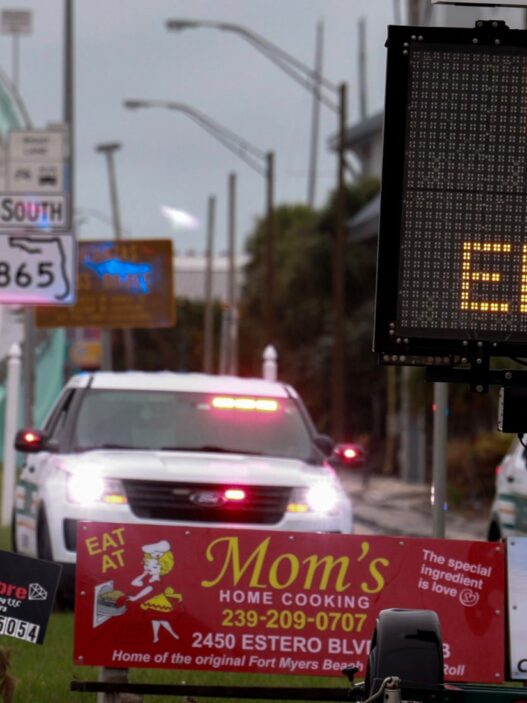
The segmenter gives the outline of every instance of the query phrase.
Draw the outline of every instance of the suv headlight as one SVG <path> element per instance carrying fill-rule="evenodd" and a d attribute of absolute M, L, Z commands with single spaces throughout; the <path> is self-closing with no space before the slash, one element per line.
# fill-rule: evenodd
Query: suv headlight
<path fill-rule="evenodd" d="M 70 475 L 67 480 L 67 497 L 70 502 L 83 505 L 87 505 L 97 503 L 101 503 L 114 505 L 127 504 L 127 499 L 121 481 L 117 479 L 105 478 L 97 474 L 84 472 L 78 472 Z"/>
<path fill-rule="evenodd" d="M 337 510 L 340 498 L 339 493 L 335 485 L 329 482 L 319 482 L 308 488 L 293 488 L 287 509 L 288 512 L 305 513 L 316 513 L 326 515 L 335 514 Z"/>

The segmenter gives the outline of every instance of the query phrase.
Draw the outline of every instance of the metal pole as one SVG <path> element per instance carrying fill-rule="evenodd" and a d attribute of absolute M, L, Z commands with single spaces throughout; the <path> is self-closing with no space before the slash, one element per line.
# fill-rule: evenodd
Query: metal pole
<path fill-rule="evenodd" d="M 447 467 L 446 455 L 447 437 L 448 393 L 448 383 L 434 383 L 433 449 L 433 537 L 445 538 L 446 481 Z"/>
<path fill-rule="evenodd" d="M 265 344 L 271 344 L 274 340 L 274 302 L 273 297 L 274 275 L 274 152 L 268 152 L 266 156 L 266 195 L 267 199 L 266 208 L 266 229 L 265 252 L 264 303 Z"/>
<path fill-rule="evenodd" d="M 335 440 L 340 441 L 344 440 L 345 417 L 345 301 L 345 222 L 346 204 L 345 181 L 345 154 L 347 85 L 342 83 L 339 88 L 339 138 L 338 161 L 338 183 L 335 218 L 334 271 L 333 275 L 334 313 L 334 332 L 332 366 L 332 432 Z"/>
<path fill-rule="evenodd" d="M 72 0 L 65 0 L 64 7 L 64 103 L 63 107 L 64 121 L 69 126 L 70 152 L 70 170 L 66 178 L 65 189 L 69 190 L 72 213 L 74 209 L 74 105 L 73 54 L 73 13 Z M 24 340 L 22 361 L 24 385 L 24 425 L 29 426 L 34 426 L 35 380 L 35 368 L 36 362 L 35 357 L 36 337 L 34 315 L 34 310 L 27 306 L 24 311 Z M 72 233 L 74 233 L 72 222 Z"/>
<path fill-rule="evenodd" d="M 119 207 L 117 191 L 114 155 L 115 150 L 120 149 L 120 144 L 114 143 L 116 144 L 101 145 L 99 149 L 104 151 L 107 159 L 111 205 L 114 234 L 116 240 L 122 240 L 122 232 Z"/>
<path fill-rule="evenodd" d="M 75 85 L 74 78 L 74 27 L 73 0 L 64 0 L 64 76 L 63 99 L 63 116 L 64 122 L 67 126 L 69 138 L 69 159 L 70 169 L 66 180 L 65 189 L 69 192 L 71 212 L 75 212 L 75 161 L 75 114 L 74 89 Z M 75 233 L 75 228 L 74 219 L 73 217 L 71 226 L 73 236 Z"/>
<path fill-rule="evenodd" d="M 317 25 L 315 59 L 315 78 L 313 86 L 312 122 L 309 167 L 308 192 L 308 204 L 312 209 L 315 205 L 318 152 L 320 113 L 320 95 L 321 85 L 320 78 L 323 68 L 322 64 L 323 54 L 324 28 L 323 22 L 319 21 Z"/>
<path fill-rule="evenodd" d="M 13 344 L 10 349 L 7 364 L 6 400 L 4 426 L 3 484 L 2 497 L 2 510 L 1 523 L 4 527 L 10 523 L 14 502 L 14 491 L 16 475 L 16 452 L 13 444 L 17 428 L 18 418 L 18 408 L 20 384 L 20 348 L 18 344 Z"/>
<path fill-rule="evenodd" d="M 366 20 L 363 16 L 359 21 L 358 25 L 359 41 L 359 112 L 361 120 L 365 120 L 367 113 L 367 83 L 366 60 Z"/>
<path fill-rule="evenodd" d="M 235 216 L 236 204 L 236 174 L 230 172 L 228 182 L 228 253 L 229 257 L 228 278 L 228 305 L 227 360 L 226 366 L 228 374 L 237 375 L 237 366 L 236 349 L 237 345 L 236 336 L 236 308 L 237 304 L 236 295 L 235 269 L 236 249 L 236 220 Z"/>
<path fill-rule="evenodd" d="M 396 441 L 398 427 L 397 418 L 397 386 L 396 388 L 397 377 L 396 368 L 389 365 L 386 369 L 386 390 L 387 394 L 386 401 L 386 442 L 383 469 L 384 475 L 391 475 L 395 473 Z"/>
<path fill-rule="evenodd" d="M 219 373 L 223 375 L 228 373 L 228 347 L 229 323 L 230 317 L 228 308 L 225 306 L 222 311 L 220 338 L 219 368 Z"/>
<path fill-rule="evenodd" d="M 214 335 L 213 324 L 212 293 L 212 275 L 214 251 L 215 198 L 212 195 L 208 200 L 207 235 L 206 267 L 205 280 L 205 299 L 204 322 L 204 346 L 203 369 L 204 373 L 213 373 L 213 339 Z"/>
<path fill-rule="evenodd" d="M 22 358 L 24 386 L 24 405 L 23 409 L 24 423 L 25 427 L 34 427 L 34 421 L 35 383 L 35 361 L 36 333 L 33 308 L 29 307 L 25 307 L 24 312 L 24 340 Z"/>
<path fill-rule="evenodd" d="M 412 482 L 414 468 L 412 460 L 412 444 L 415 439 L 411 431 L 411 426 L 413 423 L 412 411 L 410 399 L 410 383 L 412 372 L 411 367 L 403 366 L 399 374 L 400 381 L 399 388 L 400 393 L 399 424 L 400 450 L 399 454 L 400 458 L 400 478 L 406 482 Z M 388 369 L 393 369 L 394 377 L 397 373 L 398 369 L 391 365 Z M 392 409 L 396 412 L 396 406 Z"/>
<path fill-rule="evenodd" d="M 17 32 L 13 32 L 13 84 L 17 93 L 19 93 L 19 37 Z"/>

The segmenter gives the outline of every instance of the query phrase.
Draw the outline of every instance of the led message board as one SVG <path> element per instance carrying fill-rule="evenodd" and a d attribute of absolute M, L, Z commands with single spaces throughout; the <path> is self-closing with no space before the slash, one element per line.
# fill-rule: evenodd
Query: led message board
<path fill-rule="evenodd" d="M 435 354 L 466 354 L 466 348 L 486 346 L 490 355 L 520 355 L 527 347 L 527 32 L 507 29 L 502 23 L 482 23 L 474 29 L 389 27 L 388 60 L 375 331 L 374 347 L 385 361 L 405 361 L 407 355 L 425 360 Z"/>

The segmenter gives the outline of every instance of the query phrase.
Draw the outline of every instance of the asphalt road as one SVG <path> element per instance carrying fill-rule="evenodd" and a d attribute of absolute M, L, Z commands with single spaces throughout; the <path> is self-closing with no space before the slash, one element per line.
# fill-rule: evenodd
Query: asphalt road
<path fill-rule="evenodd" d="M 433 518 L 429 484 L 409 484 L 392 477 L 372 476 L 365 486 L 362 477 L 351 472 L 341 473 L 341 479 L 353 498 L 355 532 L 365 534 L 404 535 L 418 537 L 433 537 Z M 484 509 L 479 513 L 468 516 L 459 511 L 448 510 L 445 515 L 445 536 L 450 539 L 485 540 L 488 522 L 487 510 Z"/>

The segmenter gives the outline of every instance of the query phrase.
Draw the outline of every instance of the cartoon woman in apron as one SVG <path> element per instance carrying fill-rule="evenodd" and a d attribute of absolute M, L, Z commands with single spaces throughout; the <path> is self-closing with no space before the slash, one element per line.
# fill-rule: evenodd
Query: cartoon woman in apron
<path fill-rule="evenodd" d="M 180 602 L 184 599 L 181 594 L 176 592 L 170 585 L 161 590 L 156 585 L 161 579 L 172 571 L 175 563 L 174 556 L 168 541 L 162 540 L 156 543 L 142 546 L 143 555 L 143 572 L 132 580 L 131 584 L 141 589 L 137 594 L 126 598 L 130 601 L 139 601 L 156 591 L 152 596 L 140 603 L 140 608 L 145 611 L 153 611 L 153 613 L 171 613 L 174 608 L 173 601 Z M 153 631 L 153 642 L 157 643 L 159 639 L 159 632 L 162 627 L 175 639 L 179 639 L 179 635 L 174 630 L 168 620 L 155 618 L 151 620 Z"/>

